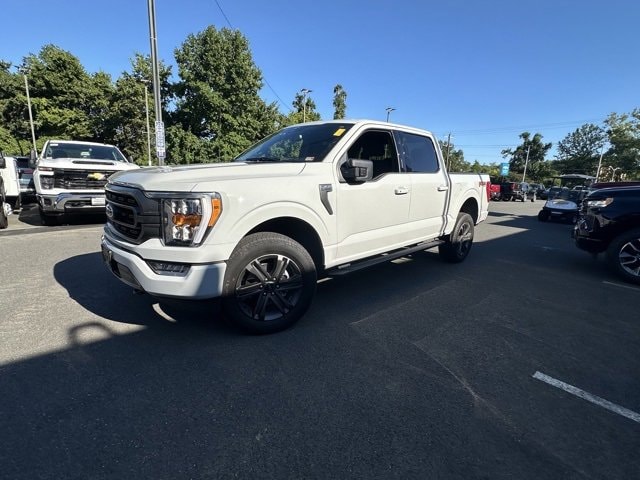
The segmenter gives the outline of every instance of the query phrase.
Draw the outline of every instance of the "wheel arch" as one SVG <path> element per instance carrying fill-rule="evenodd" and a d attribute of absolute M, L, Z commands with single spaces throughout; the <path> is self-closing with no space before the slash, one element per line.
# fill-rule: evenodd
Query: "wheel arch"
<path fill-rule="evenodd" d="M 474 224 L 478 224 L 479 208 L 478 203 L 476 199 L 472 197 L 466 199 L 460 208 L 459 212 L 465 213 L 469 214 L 472 218 L 474 222 Z"/>
<path fill-rule="evenodd" d="M 262 232 L 272 232 L 281 234 L 293 239 L 305 248 L 313 260 L 317 270 L 320 271 L 324 269 L 324 251 L 322 241 L 316 230 L 310 224 L 305 221 L 295 217 L 277 217 L 263 222 L 257 225 L 249 231 L 246 235 Z"/>

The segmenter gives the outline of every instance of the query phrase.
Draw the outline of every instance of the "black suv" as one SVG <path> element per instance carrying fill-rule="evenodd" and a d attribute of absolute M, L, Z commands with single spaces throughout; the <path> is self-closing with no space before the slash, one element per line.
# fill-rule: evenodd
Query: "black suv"
<path fill-rule="evenodd" d="M 582 249 L 594 254 L 606 252 L 608 261 L 612 268 L 627 281 L 640 284 L 640 186 L 597 189 L 592 192 L 583 200 L 578 219 L 573 230 L 573 237 L 577 246 Z"/>

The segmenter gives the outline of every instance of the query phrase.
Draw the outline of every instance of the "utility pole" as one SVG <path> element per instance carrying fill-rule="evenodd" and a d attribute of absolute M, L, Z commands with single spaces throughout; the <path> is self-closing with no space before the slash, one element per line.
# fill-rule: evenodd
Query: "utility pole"
<path fill-rule="evenodd" d="M 594 183 L 597 183 L 600 174 L 602 161 L 603 159 L 604 148 L 604 144 L 603 144 L 600 155 L 597 169 L 595 181 Z"/>
<path fill-rule="evenodd" d="M 158 165 L 164 165 L 164 159 L 166 155 L 165 142 L 165 136 L 164 125 L 162 121 L 162 113 L 159 72 L 157 52 L 157 39 L 155 13 L 155 0 L 148 0 L 148 11 L 150 36 L 153 89 L 155 109 L 155 120 L 156 152 L 158 159 Z"/>
<path fill-rule="evenodd" d="M 522 182 L 526 181 L 525 180 L 528 161 L 530 150 L 530 145 L 527 150 L 527 151 L 524 170 Z"/>
<path fill-rule="evenodd" d="M 447 166 L 447 170 L 449 170 L 450 167 L 449 162 L 450 141 L 451 137 L 451 133 L 449 133 L 447 139 L 447 146 L 445 160 L 445 165 Z"/>
<path fill-rule="evenodd" d="M 301 91 L 303 97 L 303 123 L 307 122 L 306 121 L 306 103 L 307 94 L 308 94 L 312 92 L 312 90 L 305 88 L 301 89 Z"/>
<path fill-rule="evenodd" d="M 386 121 L 388 124 L 389 120 L 389 117 L 391 112 L 395 111 L 395 108 L 391 107 L 388 107 L 385 109 L 387 113 L 386 117 Z"/>

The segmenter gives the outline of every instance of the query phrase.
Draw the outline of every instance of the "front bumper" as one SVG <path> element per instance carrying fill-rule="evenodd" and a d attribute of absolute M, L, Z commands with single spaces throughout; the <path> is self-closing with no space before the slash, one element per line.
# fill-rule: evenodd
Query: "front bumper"
<path fill-rule="evenodd" d="M 185 274 L 159 274 L 153 271 L 147 262 L 135 254 L 116 246 L 103 236 L 101 243 L 103 260 L 114 275 L 126 284 L 155 296 L 189 299 L 204 299 L 222 296 L 223 285 L 226 268 L 226 262 L 191 265 Z"/>
<path fill-rule="evenodd" d="M 105 196 L 104 192 L 99 192 L 95 193 L 62 193 L 49 195 L 43 194 L 38 194 L 37 199 L 40 206 L 44 212 L 51 213 L 80 212 L 92 213 L 105 211 Z"/>
<path fill-rule="evenodd" d="M 581 217 L 576 223 L 572 231 L 572 237 L 577 247 L 590 253 L 596 254 L 604 252 L 609 244 L 597 236 L 593 229 L 593 225 L 588 222 L 585 218 Z"/>

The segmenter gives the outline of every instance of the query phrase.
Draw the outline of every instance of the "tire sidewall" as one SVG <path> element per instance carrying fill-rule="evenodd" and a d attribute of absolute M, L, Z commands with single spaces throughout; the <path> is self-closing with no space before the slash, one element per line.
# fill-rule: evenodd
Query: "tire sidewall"
<path fill-rule="evenodd" d="M 474 221 L 470 215 L 461 211 L 458 215 L 453 231 L 452 231 L 446 244 L 440 246 L 439 251 L 442 257 L 447 261 L 451 263 L 459 263 L 465 260 L 472 248 L 474 235 Z M 458 245 L 460 239 L 459 234 L 461 226 L 466 223 L 470 226 L 471 242 L 467 249 L 463 252 L 459 252 Z"/>
<path fill-rule="evenodd" d="M 613 271 L 627 281 L 636 284 L 640 284 L 640 276 L 635 276 L 624 270 L 619 260 L 619 252 L 623 245 L 634 239 L 640 239 L 640 227 L 621 234 L 612 241 L 607 249 L 607 259 L 609 265 Z"/>
<path fill-rule="evenodd" d="M 228 320 L 248 333 L 260 334 L 273 333 L 288 328 L 301 318 L 310 306 L 316 290 L 317 275 L 315 265 L 310 255 L 299 243 L 288 237 L 280 234 L 265 232 L 250 235 L 244 238 L 238 245 L 228 261 L 223 285 L 222 306 Z M 294 308 L 276 320 L 260 321 L 249 317 L 240 307 L 235 295 L 236 284 L 249 263 L 259 257 L 272 254 L 282 254 L 294 261 L 300 267 L 303 284 L 303 290 Z"/>

